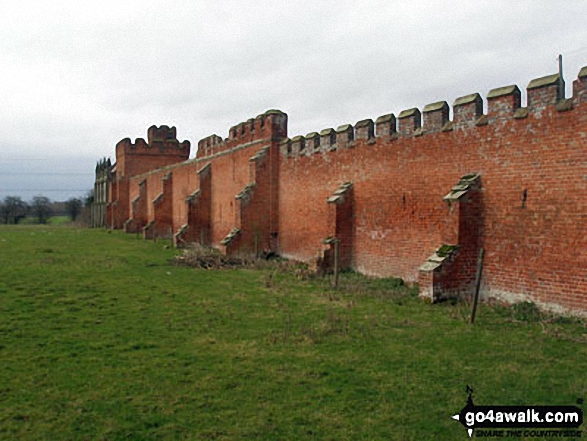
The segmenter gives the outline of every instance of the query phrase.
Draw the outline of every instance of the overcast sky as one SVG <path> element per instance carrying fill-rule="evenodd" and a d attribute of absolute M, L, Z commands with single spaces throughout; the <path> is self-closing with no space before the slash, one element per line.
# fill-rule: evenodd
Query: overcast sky
<path fill-rule="evenodd" d="M 213 133 L 227 138 L 229 127 L 272 108 L 288 112 L 290 137 L 358 121 L 441 100 L 451 103 L 460 96 L 479 91 L 484 97 L 491 88 L 517 83 L 523 91 L 531 79 L 557 72 L 557 54 L 563 53 L 568 95 L 580 68 L 587 65 L 587 1 L 564 0 L 412 1 L 347 0 L 282 1 L 248 0 L 125 1 L 0 0 L 0 198 L 18 193 L 26 200 L 39 193 L 56 200 L 82 195 L 92 187 L 95 161 L 102 156 L 114 156 L 114 147 L 119 139 L 145 137 L 149 125 L 176 125 L 179 140 L 191 140 L 193 157 L 198 140 Z"/>

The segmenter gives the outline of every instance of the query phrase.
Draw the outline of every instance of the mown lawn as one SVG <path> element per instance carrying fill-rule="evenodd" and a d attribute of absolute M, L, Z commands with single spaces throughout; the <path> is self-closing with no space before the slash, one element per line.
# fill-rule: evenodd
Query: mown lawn
<path fill-rule="evenodd" d="M 170 261 L 177 252 L 165 242 L 146 242 L 124 233 L 56 226 L 25 226 L 0 226 L 0 440 L 315 440 L 468 440 L 464 427 L 449 418 L 466 404 L 465 385 L 473 386 L 476 404 L 548 404 L 575 405 L 578 398 L 587 398 L 587 326 L 578 320 L 540 319 L 528 311 L 481 305 L 475 327 L 468 325 L 468 306 L 452 304 L 428 305 L 415 298 L 415 291 L 392 280 L 373 280 L 345 273 L 339 291 L 333 292 L 324 280 L 308 277 L 304 270 L 250 269 L 208 271 L 172 265 Z"/>

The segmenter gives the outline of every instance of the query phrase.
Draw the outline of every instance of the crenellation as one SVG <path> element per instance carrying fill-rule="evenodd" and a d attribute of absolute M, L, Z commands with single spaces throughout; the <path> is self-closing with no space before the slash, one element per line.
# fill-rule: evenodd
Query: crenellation
<path fill-rule="evenodd" d="M 587 65 L 580 70 L 577 79 L 573 83 L 573 99 L 576 104 L 579 104 L 587 102 Z"/>
<path fill-rule="evenodd" d="M 203 157 L 212 155 L 223 149 L 224 140 L 220 137 L 214 134 L 202 139 L 198 143 L 197 157 Z"/>
<path fill-rule="evenodd" d="M 258 133 L 262 132 L 265 128 L 265 116 L 264 114 L 260 114 L 255 117 L 255 124 L 254 122 L 255 127 L 255 131 Z"/>
<path fill-rule="evenodd" d="M 488 108 L 487 116 L 483 112 L 483 97 L 477 92 L 457 98 L 453 104 L 453 121 L 449 119 L 450 107 L 445 100 L 426 105 L 421 112 L 418 108 L 412 108 L 402 111 L 397 118 L 393 113 L 380 116 L 376 120 L 366 119 L 358 121 L 354 127 L 348 124 L 340 126 L 335 130 L 331 128 L 325 129 L 318 133 L 313 131 L 304 137 L 298 136 L 284 142 L 281 149 L 283 155 L 307 155 L 318 152 L 334 150 L 345 147 L 353 147 L 355 140 L 367 140 L 377 137 L 393 137 L 397 134 L 406 137 L 413 136 L 417 137 L 441 131 L 448 132 L 455 130 L 472 129 L 506 119 L 525 119 L 533 111 L 533 107 L 521 108 L 521 92 L 516 85 L 494 88 L 487 94 Z M 583 68 L 574 84 L 574 99 L 558 99 L 556 85 L 560 82 L 558 74 L 544 77 L 531 81 L 528 87 L 529 91 L 542 91 L 536 96 L 534 111 L 540 102 L 554 105 L 557 111 L 562 112 L 573 109 L 573 104 L 587 100 L 587 66 Z"/>
<path fill-rule="evenodd" d="M 242 140 L 245 136 L 245 124 L 246 123 L 242 122 L 236 125 L 237 136 L 236 139 Z"/>
<path fill-rule="evenodd" d="M 305 138 L 306 153 L 311 154 L 319 151 L 320 149 L 320 137 L 319 133 L 315 132 L 311 132 L 306 135 Z"/>
<path fill-rule="evenodd" d="M 234 126 L 229 129 L 229 138 L 228 136 L 229 141 L 232 141 L 237 139 L 237 126 Z"/>
<path fill-rule="evenodd" d="M 396 119 L 394 113 L 389 113 L 391 114 L 383 115 L 377 118 L 375 122 L 376 130 L 376 135 L 379 139 L 379 137 L 386 137 L 391 136 L 397 133 L 396 130 Z"/>
<path fill-rule="evenodd" d="M 402 111 L 398 116 L 398 133 L 400 136 L 407 137 L 414 135 L 421 127 L 421 111 L 417 108 L 411 108 Z"/>
<path fill-rule="evenodd" d="M 488 106 L 488 121 L 492 122 L 505 119 L 511 119 L 516 111 L 521 105 L 521 93 L 519 89 L 516 85 L 507 86 L 493 89 L 487 94 Z"/>
<path fill-rule="evenodd" d="M 532 80 L 527 87 L 527 98 L 528 108 L 530 112 L 539 112 L 548 106 L 555 106 L 558 101 L 564 98 L 564 79 L 558 74 L 554 74 Z"/>
<path fill-rule="evenodd" d="M 356 138 L 358 140 L 367 140 L 371 139 L 375 137 L 374 127 L 374 123 L 372 119 L 365 119 L 360 121 L 355 124 Z"/>
<path fill-rule="evenodd" d="M 142 138 L 137 138 L 133 144 L 129 138 L 125 138 L 118 142 L 116 148 L 117 156 L 128 155 L 145 155 L 168 156 L 175 156 L 188 158 L 190 150 L 190 142 L 187 140 L 180 142 L 175 138 L 165 138 L 161 137 L 161 133 L 175 134 L 175 127 L 172 132 L 168 131 L 154 131 L 155 125 L 150 128 L 149 139 L 152 141 L 149 143 Z"/>
<path fill-rule="evenodd" d="M 197 158 L 210 156 L 221 151 L 232 149 L 242 144 L 265 139 L 282 138 L 287 136 L 287 114 L 278 110 L 268 110 L 268 111 L 254 118 L 250 118 L 245 121 L 230 127 L 228 137 L 224 140 L 216 135 L 205 138 L 198 143 L 199 148 Z"/>
<path fill-rule="evenodd" d="M 255 119 L 253 118 L 251 118 L 246 121 L 246 131 L 251 137 L 255 135 Z"/>
<path fill-rule="evenodd" d="M 453 128 L 457 129 L 470 128 L 474 127 L 479 118 L 483 115 L 483 100 L 479 93 L 475 93 L 457 98 L 453 104 Z"/>
<path fill-rule="evenodd" d="M 130 145 L 131 150 L 139 151 L 143 150 L 146 151 L 150 150 L 151 147 L 144 138 L 136 138 L 134 143 Z"/>
<path fill-rule="evenodd" d="M 521 93 L 516 84 L 493 89 L 487 94 L 488 106 L 488 115 L 483 115 L 483 99 L 479 93 L 474 93 L 457 98 L 453 104 L 453 121 L 449 119 L 450 107 L 446 101 L 436 102 L 425 106 L 421 113 L 416 107 L 402 111 L 397 119 L 393 113 L 378 117 L 374 124 L 372 119 L 365 119 L 356 123 L 354 128 L 350 125 L 344 125 L 335 130 L 331 128 L 309 134 L 305 138 L 295 137 L 295 141 L 284 144 L 291 155 L 308 154 L 320 151 L 335 150 L 344 146 L 354 146 L 354 140 L 367 140 L 376 137 L 394 136 L 397 132 L 402 136 L 420 136 L 440 131 L 447 132 L 457 129 L 474 129 L 504 119 L 525 119 L 533 111 L 533 107 L 521 108 Z M 560 84 L 558 73 L 531 81 L 528 87 L 529 91 L 541 90 L 534 103 L 534 111 L 539 102 L 544 103 L 545 89 L 548 105 L 554 105 L 559 112 L 571 110 L 574 103 L 586 99 L 587 67 L 584 67 L 579 74 L 579 78 L 574 82 L 574 99 L 558 99 L 556 86 Z M 532 92 L 528 92 L 531 101 Z"/>
<path fill-rule="evenodd" d="M 448 121 L 449 119 L 449 107 L 447 101 L 438 102 L 426 105 L 423 110 L 423 131 L 426 133 L 433 133 L 442 130 Z"/>
<path fill-rule="evenodd" d="M 173 129 L 165 126 L 149 130 L 149 141 L 124 139 L 118 143 L 115 165 L 102 158 L 96 166 L 96 184 L 100 184 L 97 194 L 101 202 L 107 193 L 106 225 L 157 237 L 177 231 L 175 244 L 197 242 L 222 249 L 228 254 L 252 257 L 268 252 L 306 262 L 329 262 L 337 243 L 341 266 L 370 275 L 400 277 L 409 282 L 420 281 L 422 292 L 430 294 L 470 295 L 480 250 L 486 250 L 482 288 L 485 296 L 544 301 L 587 315 L 586 280 L 579 263 L 587 248 L 581 221 L 585 216 L 583 183 L 586 173 L 580 161 L 587 149 L 587 66 L 573 83 L 573 98 L 563 99 L 560 76 L 551 74 L 528 83 L 528 107 L 521 107 L 521 92 L 515 85 L 492 89 L 487 95 L 487 113 L 483 115 L 484 99 L 478 92 L 457 98 L 451 108 L 443 101 L 402 111 L 397 119 L 392 113 L 372 119 L 287 138 L 287 115 L 273 109 L 232 127 L 226 140 L 214 134 L 198 142 L 198 157 L 184 161 Z M 483 186 L 471 187 L 467 182 L 479 178 L 471 169 L 483 173 Z M 569 237 L 576 238 L 572 254 L 566 245 Z M 352 191 L 343 187 L 355 181 Z M 164 173 L 173 171 L 173 181 Z M 344 185 L 331 193 L 341 181 Z"/>
<path fill-rule="evenodd" d="M 305 137 L 303 136 L 299 136 L 299 135 L 292 138 L 291 139 L 291 154 L 296 155 L 298 155 L 304 152 L 305 146 Z"/>
<path fill-rule="evenodd" d="M 354 130 L 352 124 L 346 124 L 339 126 L 336 130 L 336 140 L 337 148 L 348 148 L 354 146 Z"/>
<path fill-rule="evenodd" d="M 169 127 L 165 125 L 158 127 L 154 125 L 148 128 L 148 144 L 151 145 L 156 142 L 163 142 L 167 140 L 172 139 L 176 140 L 176 127 Z"/>
<path fill-rule="evenodd" d="M 336 131 L 332 128 L 323 129 L 320 133 L 320 143 L 322 151 L 336 150 Z"/>

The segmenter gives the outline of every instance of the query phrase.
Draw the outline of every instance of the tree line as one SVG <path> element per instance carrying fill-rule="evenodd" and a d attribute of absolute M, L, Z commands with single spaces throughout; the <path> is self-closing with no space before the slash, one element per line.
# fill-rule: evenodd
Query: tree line
<path fill-rule="evenodd" d="M 20 196 L 6 196 L 0 203 L 0 223 L 7 224 L 18 224 L 28 217 L 32 217 L 38 224 L 45 224 L 55 213 L 65 213 L 72 221 L 76 221 L 80 215 L 84 206 L 88 206 L 93 201 L 93 195 L 89 195 L 83 200 L 80 198 L 71 198 L 64 202 L 53 202 L 48 198 L 44 196 L 36 196 L 29 202 L 24 201 Z"/>

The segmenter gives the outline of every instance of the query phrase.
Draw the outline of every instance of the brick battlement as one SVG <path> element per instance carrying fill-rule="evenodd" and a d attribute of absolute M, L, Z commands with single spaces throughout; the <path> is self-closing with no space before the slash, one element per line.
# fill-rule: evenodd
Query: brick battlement
<path fill-rule="evenodd" d="M 159 127 L 153 125 L 148 130 L 148 142 L 141 138 L 137 138 L 134 143 L 128 138 L 123 139 L 117 143 L 116 149 L 117 155 L 121 154 L 134 155 L 159 155 L 163 154 L 170 155 L 175 155 L 189 157 L 190 147 L 190 142 L 186 140 L 179 142 L 176 136 L 176 128 L 163 125 Z"/>
<path fill-rule="evenodd" d="M 587 67 L 583 67 L 573 84 L 573 98 L 564 99 L 564 80 L 557 74 L 550 75 L 532 80 L 527 87 L 527 107 L 521 107 L 521 93 L 518 87 L 514 85 L 492 89 L 487 96 L 487 114 L 483 115 L 483 99 L 478 92 L 457 98 L 452 105 L 453 120 L 449 119 L 450 107 L 446 100 L 426 105 L 421 111 L 417 108 L 412 108 L 401 111 L 397 117 L 392 113 L 381 116 L 374 122 L 370 119 L 361 120 L 354 125 L 346 124 L 335 130 L 331 128 L 301 136 L 283 139 L 280 144 L 280 152 L 287 157 L 332 151 L 342 148 L 354 147 L 356 140 L 368 141 L 377 138 L 384 138 L 388 140 L 421 136 L 442 131 L 446 132 L 456 130 L 475 130 L 479 127 L 489 124 L 502 124 L 507 120 L 523 119 L 533 114 L 539 117 L 547 107 L 553 107 L 558 111 L 572 110 L 573 106 L 587 101 Z"/>
<path fill-rule="evenodd" d="M 573 96 L 565 99 L 563 79 L 557 74 L 534 79 L 527 86 L 527 104 L 523 107 L 521 90 L 514 85 L 492 89 L 484 98 L 477 92 L 457 98 L 450 106 L 446 100 L 340 126 L 287 138 L 287 114 L 274 109 L 231 127 L 226 139 L 214 134 L 200 141 L 196 158 L 188 159 L 190 145 L 177 142 L 175 128 L 151 127 L 146 140 L 122 140 L 118 145 L 115 165 L 102 161 L 96 169 L 108 225 L 152 237 L 172 237 L 178 246 L 193 242 L 216 247 L 226 254 L 250 257 L 274 254 L 305 262 L 323 273 L 332 270 L 336 254 L 340 268 L 349 268 L 367 275 L 400 277 L 408 282 L 418 282 L 423 296 L 433 300 L 448 297 L 472 298 L 478 262 L 483 262 L 480 295 L 512 302 L 527 300 L 550 309 L 587 316 L 587 239 L 584 220 L 587 215 L 587 66 L 573 83 Z"/>
<path fill-rule="evenodd" d="M 260 140 L 272 140 L 278 138 L 282 138 L 287 136 L 287 114 L 279 110 L 269 110 L 255 118 L 251 118 L 230 128 L 228 138 L 225 139 L 215 134 L 202 139 L 198 143 L 197 158 L 208 157 L 220 152 L 228 150 L 242 144 Z"/>

